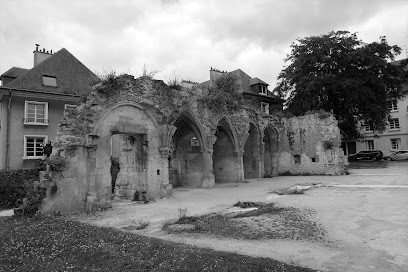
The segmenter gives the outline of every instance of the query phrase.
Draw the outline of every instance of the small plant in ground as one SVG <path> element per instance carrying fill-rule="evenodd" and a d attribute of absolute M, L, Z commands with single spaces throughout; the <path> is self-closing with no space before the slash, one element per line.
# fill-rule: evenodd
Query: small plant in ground
<path fill-rule="evenodd" d="M 139 221 L 132 221 L 133 224 L 128 226 L 123 227 L 122 229 L 127 230 L 131 230 L 129 231 L 136 230 L 140 230 L 144 229 L 149 226 L 150 222 L 145 220 L 141 220 Z"/>
<path fill-rule="evenodd" d="M 246 208 L 261 207 L 262 205 L 263 204 L 259 202 L 255 202 L 245 201 L 243 202 L 239 201 L 233 205 L 235 207 Z"/>
<path fill-rule="evenodd" d="M 41 206 L 42 201 L 45 197 L 46 193 L 45 194 L 45 189 L 40 188 L 36 187 L 38 188 L 32 188 L 28 190 L 27 196 L 20 201 L 21 205 L 15 210 L 17 211 L 16 215 L 29 216 L 33 216 L 37 214 L 38 213 Z"/>
<path fill-rule="evenodd" d="M 187 217 L 188 210 L 186 209 L 188 208 L 179 208 L 178 211 L 178 215 L 179 219 Z"/>
<path fill-rule="evenodd" d="M 295 186 L 294 186 L 290 188 L 289 188 L 274 190 L 269 193 L 275 194 L 282 195 L 301 194 L 304 194 L 304 191 L 308 190 L 306 189 Z"/>
<path fill-rule="evenodd" d="M 178 209 L 178 220 L 173 224 L 188 224 L 195 223 L 197 221 L 197 217 L 193 216 L 187 216 L 188 212 L 187 208 L 182 208 Z"/>

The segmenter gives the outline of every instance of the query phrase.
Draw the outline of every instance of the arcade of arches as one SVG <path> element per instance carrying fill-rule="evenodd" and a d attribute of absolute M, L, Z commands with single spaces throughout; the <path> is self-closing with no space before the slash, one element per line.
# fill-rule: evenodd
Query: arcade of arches
<path fill-rule="evenodd" d="M 295 150 L 293 145 L 298 146 L 297 133 L 291 123 L 272 116 L 262 116 L 254 117 L 244 110 L 232 119 L 226 115 L 219 116 L 206 109 L 199 108 L 195 97 L 187 96 L 190 100 L 180 109 L 164 105 L 160 108 L 153 103 L 148 89 L 140 89 L 142 83 L 146 86 L 154 86 L 157 82 L 139 82 L 132 78 L 126 78 L 128 85 L 109 97 L 104 93 L 94 92 L 77 108 L 76 112 L 63 118 L 53 152 L 63 157 L 66 161 L 66 169 L 52 174 L 53 180 L 57 185 L 58 191 L 54 196 L 47 198 L 43 207 L 44 212 L 59 211 L 65 213 L 81 211 L 93 211 L 110 207 L 113 198 L 140 199 L 141 193 L 145 199 L 152 199 L 171 195 L 173 187 L 213 188 L 216 183 L 235 182 L 242 182 L 246 179 L 277 176 L 281 167 L 287 171 L 298 167 L 292 160 L 294 150 L 302 155 L 303 149 Z M 326 150 L 321 148 L 324 137 L 330 140 L 339 138 L 338 129 L 334 119 L 324 122 L 313 117 L 311 122 L 329 124 L 328 137 L 320 135 L 321 131 L 314 131 L 314 124 L 304 129 L 301 136 L 309 133 L 315 141 L 308 151 L 313 157 L 317 151 L 321 158 L 320 163 L 313 166 L 316 170 L 331 167 L 328 162 L 336 164 L 338 149 Z M 117 158 L 119 164 L 116 182 L 112 183 L 111 166 L 113 157 Z M 310 164 L 308 157 L 302 157 L 303 165 Z M 322 159 L 327 155 L 332 154 L 333 161 Z M 285 165 L 280 164 L 281 157 L 285 159 Z M 286 135 L 295 135 L 289 139 Z"/>

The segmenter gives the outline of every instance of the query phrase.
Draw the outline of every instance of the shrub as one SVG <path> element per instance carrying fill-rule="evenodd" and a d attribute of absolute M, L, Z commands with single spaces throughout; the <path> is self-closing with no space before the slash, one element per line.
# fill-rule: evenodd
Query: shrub
<path fill-rule="evenodd" d="M 23 199 L 22 203 L 19 208 L 20 212 L 15 213 L 16 215 L 31 216 L 36 215 L 39 210 L 41 206 L 42 200 L 45 198 L 46 194 L 46 189 L 30 187 L 28 187 L 27 190 L 27 194 L 26 198 Z"/>
<path fill-rule="evenodd" d="M 334 144 L 333 142 L 329 140 L 326 140 L 323 142 L 323 146 L 325 150 L 333 149 Z"/>
<path fill-rule="evenodd" d="M 36 168 L 41 171 L 45 171 L 46 169 L 47 164 L 49 164 L 51 168 L 52 171 L 60 171 L 64 170 L 66 165 L 66 161 L 65 158 L 60 155 L 51 155 L 50 157 L 43 159 L 38 159 L 36 163 Z"/>
<path fill-rule="evenodd" d="M 0 208 L 12 208 L 16 207 L 17 201 L 22 199 L 27 196 L 29 188 L 33 188 L 33 181 L 39 179 L 39 171 L 36 169 L 19 169 L 17 170 L 10 170 L 0 171 Z"/>

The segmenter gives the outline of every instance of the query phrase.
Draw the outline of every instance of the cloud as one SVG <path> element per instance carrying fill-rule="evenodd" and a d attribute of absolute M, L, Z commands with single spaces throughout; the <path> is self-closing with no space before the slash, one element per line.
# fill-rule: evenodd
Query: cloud
<path fill-rule="evenodd" d="M 283 61 L 291 43 L 298 37 L 323 34 L 333 30 L 350 30 L 359 32 L 359 37 L 368 42 L 375 40 L 381 35 L 386 35 L 391 42 L 395 40 L 401 43 L 408 34 L 406 17 L 408 5 L 405 0 L 386 1 L 382 0 L 359 1 L 345 0 L 341 1 L 329 0 L 288 0 L 284 1 L 264 0 L 245 1 L 225 0 L 188 1 L 184 0 L 153 0 L 85 1 L 16 0 L 3 3 L 0 13 L 0 50 L 8 54 L 0 54 L 0 74 L 13 66 L 31 67 L 34 44 L 39 42 L 43 48 L 56 50 L 64 47 L 92 70 L 101 73 L 105 70 L 114 70 L 139 75 L 145 64 L 149 70 L 159 70 L 158 78 L 164 79 L 171 74 L 197 81 L 204 81 L 208 79 L 208 70 L 211 66 L 228 71 L 241 68 L 253 77 L 259 77 L 274 86 L 276 76 L 283 67 Z"/>

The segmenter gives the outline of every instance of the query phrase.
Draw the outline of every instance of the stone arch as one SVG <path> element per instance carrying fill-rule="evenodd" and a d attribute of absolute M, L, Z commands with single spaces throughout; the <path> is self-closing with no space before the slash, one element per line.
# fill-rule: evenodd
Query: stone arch
<path fill-rule="evenodd" d="M 239 182 L 243 181 L 242 157 L 242 153 L 239 149 L 239 145 L 237 136 L 235 131 L 230 121 L 226 118 L 222 118 L 217 125 L 217 129 L 215 135 L 216 139 L 213 148 L 213 171 L 215 178 L 215 182 Z"/>
<path fill-rule="evenodd" d="M 263 146 L 263 171 L 264 177 L 268 177 L 277 176 L 278 172 L 278 168 L 279 146 L 279 134 L 276 128 L 271 125 L 269 125 L 264 128 L 263 133 L 263 140 L 262 138 Z"/>
<path fill-rule="evenodd" d="M 154 125 L 154 127 L 158 127 L 159 124 L 153 114 L 147 109 L 141 105 L 137 103 L 128 101 L 120 102 L 109 107 L 105 109 L 99 117 L 95 125 L 94 132 L 94 134 L 98 135 L 99 130 L 101 126 L 101 122 L 106 119 L 109 114 L 117 108 L 127 106 L 134 107 L 139 109 L 144 112 L 150 120 Z"/>
<path fill-rule="evenodd" d="M 169 169 L 170 183 L 175 187 L 181 186 L 198 187 L 202 187 L 203 177 L 203 152 L 206 148 L 206 144 L 204 140 L 202 127 L 195 115 L 189 111 L 184 111 L 172 124 L 177 128 L 172 138 L 172 151 L 169 160 Z"/>
<path fill-rule="evenodd" d="M 108 108 L 101 114 L 96 123 L 94 130 L 94 134 L 88 135 L 88 141 L 95 146 L 89 150 L 89 191 L 88 195 L 91 199 L 86 202 L 91 202 L 94 197 L 96 201 L 108 201 L 111 197 L 111 177 L 110 175 L 112 136 L 117 134 L 122 135 L 119 139 L 121 148 L 119 158 L 120 170 L 117 177 L 115 194 L 119 197 L 133 198 L 136 192 L 144 192 L 147 197 L 159 196 L 160 190 L 160 181 L 156 176 L 164 172 L 163 169 L 155 169 L 161 164 L 159 151 L 160 145 L 160 138 L 158 134 L 158 122 L 146 109 L 137 103 L 127 102 L 121 102 Z"/>
<path fill-rule="evenodd" d="M 249 122 L 249 127 L 248 136 L 244 144 L 243 162 L 244 174 L 244 179 L 257 178 L 261 178 L 261 166 L 262 162 L 260 150 L 261 150 L 261 137 L 259 128 L 253 122 Z"/>

